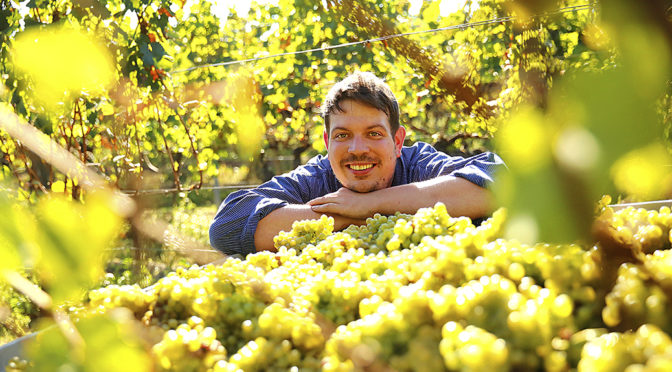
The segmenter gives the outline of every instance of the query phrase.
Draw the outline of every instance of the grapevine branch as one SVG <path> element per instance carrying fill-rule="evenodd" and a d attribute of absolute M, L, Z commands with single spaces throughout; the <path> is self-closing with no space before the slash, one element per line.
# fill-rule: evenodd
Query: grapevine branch
<path fill-rule="evenodd" d="M 190 147 L 193 155 L 196 162 L 199 175 L 199 180 L 198 184 L 192 185 L 187 190 L 200 189 L 203 184 L 203 169 L 201 169 L 198 155 L 198 151 L 196 148 L 188 127 L 186 123 L 178 111 L 177 107 L 173 107 L 169 105 L 175 113 L 178 119 L 182 125 L 186 133 L 190 143 Z M 175 101 L 175 96 L 173 91 L 167 87 L 163 78 L 159 73 L 158 77 L 161 84 L 164 89 L 169 92 L 170 96 L 170 100 Z"/>
<path fill-rule="evenodd" d="M 421 133 L 425 135 L 430 136 L 433 134 L 429 132 L 429 131 L 423 128 L 418 127 L 413 124 L 409 122 L 404 124 L 406 125 L 414 131 Z"/>
<path fill-rule="evenodd" d="M 142 150 L 138 133 L 136 110 L 135 105 L 133 105 L 133 115 L 134 135 L 136 143 L 136 146 L 138 150 L 138 163 L 140 166 L 140 171 L 138 174 L 136 185 L 136 190 L 140 191 L 142 178 L 142 173 L 144 168 L 143 163 Z M 130 143 L 129 146 L 130 149 Z"/>
<path fill-rule="evenodd" d="M 21 190 L 23 187 L 20 177 L 17 170 L 16 169 L 13 165 L 13 161 L 9 158 L 9 154 L 6 157 L 6 164 L 9 169 L 17 180 L 17 181 Z M 7 148 L 7 144 L 4 138 L 4 136 L 0 135 L 0 143 L 3 147 Z"/>
<path fill-rule="evenodd" d="M 469 133 L 459 132 L 460 133 L 455 133 L 449 137 L 445 139 L 445 140 L 448 146 L 449 145 L 453 144 L 456 140 L 461 139 L 491 139 L 491 137 L 489 136 L 485 136 L 473 133 Z"/>
<path fill-rule="evenodd" d="M 29 175 L 32 181 L 30 184 L 33 189 L 39 188 L 42 192 L 46 193 L 48 192 L 44 186 L 39 181 L 39 177 L 34 171 L 28 163 L 28 157 L 23 148 L 23 144 L 18 141 L 14 140 L 14 144 L 20 155 L 20 157 L 23 161 L 26 171 Z"/>
<path fill-rule="evenodd" d="M 171 169 L 173 172 L 175 188 L 179 191 L 181 191 L 181 185 L 179 179 L 179 172 L 175 168 L 175 162 L 171 151 L 169 146 L 163 129 L 163 125 L 158 108 L 158 105 L 155 101 L 155 110 L 157 119 L 159 126 L 159 132 L 163 140 L 166 152 L 169 158 L 170 162 Z"/>

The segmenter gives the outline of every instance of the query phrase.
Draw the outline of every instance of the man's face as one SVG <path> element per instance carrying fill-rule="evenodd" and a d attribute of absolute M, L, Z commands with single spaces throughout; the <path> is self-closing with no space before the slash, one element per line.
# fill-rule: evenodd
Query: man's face
<path fill-rule="evenodd" d="M 400 126 L 396 133 L 391 133 L 388 117 L 384 112 L 353 100 L 345 100 L 340 103 L 345 112 L 330 113 L 330 133 L 324 132 L 324 138 L 328 151 L 328 158 L 337 179 L 347 188 L 357 192 L 368 192 L 385 188 L 391 186 L 396 164 L 396 158 L 400 156 L 405 134 L 404 128 Z"/>

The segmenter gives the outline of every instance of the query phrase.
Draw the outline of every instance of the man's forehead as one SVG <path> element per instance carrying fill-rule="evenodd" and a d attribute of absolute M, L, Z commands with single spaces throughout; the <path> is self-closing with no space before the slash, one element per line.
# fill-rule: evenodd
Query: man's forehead
<path fill-rule="evenodd" d="M 330 114 L 330 127 L 331 131 L 338 129 L 350 130 L 355 129 L 371 129 L 377 127 L 382 127 L 385 131 L 389 132 L 391 127 L 387 113 L 367 104 L 352 100 L 345 100 L 340 103 L 341 111 L 336 111 Z"/>

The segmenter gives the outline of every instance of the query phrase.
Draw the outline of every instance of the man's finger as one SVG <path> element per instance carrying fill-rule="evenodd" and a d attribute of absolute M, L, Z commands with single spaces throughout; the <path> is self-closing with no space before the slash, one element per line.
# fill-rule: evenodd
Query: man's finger
<path fill-rule="evenodd" d="M 325 213 L 336 213 L 338 212 L 336 207 L 336 204 L 332 203 L 325 203 L 327 204 L 312 205 L 311 208 L 314 212 Z"/>
<path fill-rule="evenodd" d="M 331 200 L 334 198 L 327 195 L 325 196 L 319 197 L 309 201 L 308 204 L 312 206 L 313 205 L 319 205 L 331 202 Z"/>

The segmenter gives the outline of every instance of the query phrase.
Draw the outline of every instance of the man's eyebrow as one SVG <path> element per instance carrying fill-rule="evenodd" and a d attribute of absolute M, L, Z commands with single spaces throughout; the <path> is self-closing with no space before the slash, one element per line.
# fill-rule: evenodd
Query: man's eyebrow
<path fill-rule="evenodd" d="M 376 128 L 381 128 L 388 132 L 388 131 L 385 125 L 381 124 L 372 124 L 365 128 L 365 130 L 370 130 Z M 350 131 L 350 129 L 344 127 L 338 126 L 336 126 L 332 128 L 332 132 L 337 130 Z"/>

